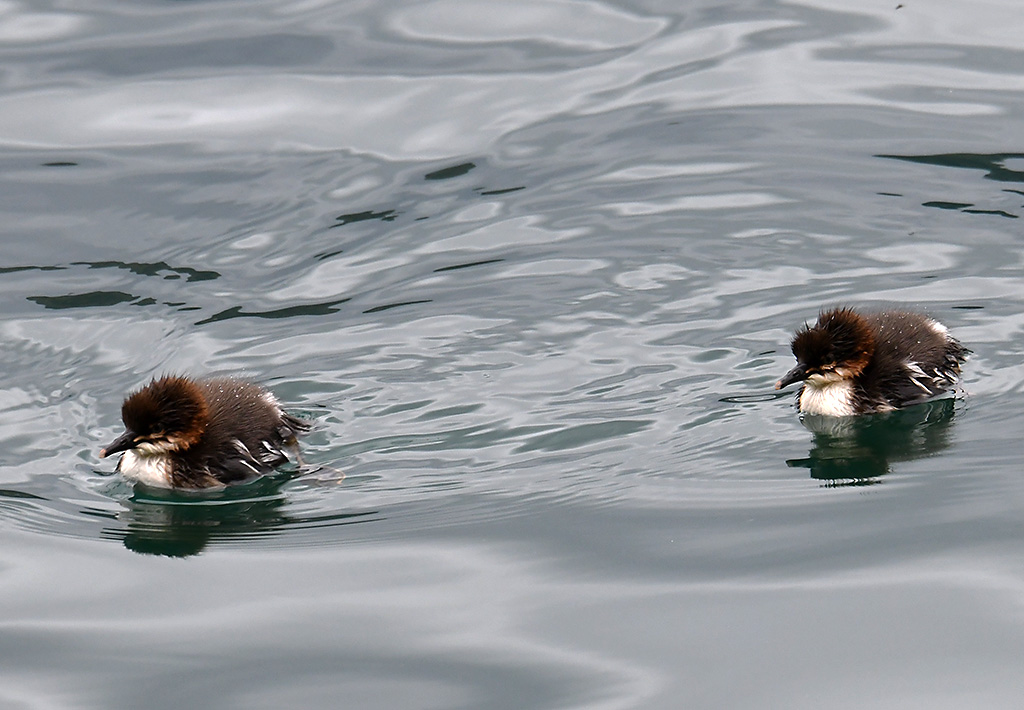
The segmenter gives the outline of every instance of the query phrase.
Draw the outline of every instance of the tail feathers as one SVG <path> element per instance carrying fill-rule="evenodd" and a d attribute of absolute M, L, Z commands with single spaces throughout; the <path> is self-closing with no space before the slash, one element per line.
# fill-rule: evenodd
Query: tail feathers
<path fill-rule="evenodd" d="M 308 432 L 311 429 L 312 423 L 287 414 L 283 414 L 282 419 L 281 434 L 283 439 L 294 438 Z"/>

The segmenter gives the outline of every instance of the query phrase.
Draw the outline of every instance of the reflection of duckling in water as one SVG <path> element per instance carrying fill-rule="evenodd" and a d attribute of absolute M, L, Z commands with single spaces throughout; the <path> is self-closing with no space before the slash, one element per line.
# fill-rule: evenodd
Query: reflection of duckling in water
<path fill-rule="evenodd" d="M 301 534 L 304 530 L 321 536 L 329 528 L 381 520 L 378 510 L 313 509 L 292 505 L 286 487 L 291 478 L 285 473 L 260 477 L 245 484 L 229 486 L 218 490 L 198 492 L 161 488 L 135 488 L 129 496 L 121 501 L 123 508 L 104 529 L 102 537 L 122 540 L 125 547 L 138 553 L 177 557 L 195 556 L 211 546 L 266 539 L 278 536 Z M 322 536 L 314 539 L 322 542 Z"/>
<path fill-rule="evenodd" d="M 840 418 L 817 415 L 805 415 L 801 421 L 814 435 L 814 444 L 806 459 L 787 460 L 787 466 L 808 468 L 812 478 L 825 481 L 834 485 L 867 484 L 890 472 L 891 462 L 912 460 L 931 455 L 948 447 L 950 428 L 954 414 L 955 400 L 946 397 L 902 410 L 865 417 L 846 417 Z"/>
<path fill-rule="evenodd" d="M 799 329 L 792 340 L 792 350 L 799 363 L 775 384 L 777 390 L 799 381 L 803 383 L 797 399 L 801 413 L 833 416 L 846 416 L 889 411 L 925 401 L 951 388 L 959 379 L 961 365 L 970 352 L 951 336 L 945 326 L 924 315 L 901 311 L 889 311 L 861 314 L 849 308 L 836 308 L 821 313 L 816 324 Z"/>
<path fill-rule="evenodd" d="M 185 557 L 201 553 L 209 544 L 256 537 L 267 538 L 299 524 L 287 511 L 287 497 L 280 491 L 287 477 L 278 475 L 262 477 L 249 483 L 200 494 L 169 489 L 137 489 L 133 495 L 122 502 L 124 509 L 117 514 L 118 524 L 106 530 L 106 536 L 122 539 L 125 547 L 138 553 L 177 557 Z"/>
<path fill-rule="evenodd" d="M 205 489 L 248 480 L 271 471 L 288 460 L 286 450 L 297 454 L 297 436 L 309 430 L 309 424 L 285 413 L 269 391 L 250 383 L 228 378 L 196 379 L 179 376 L 163 376 L 129 395 L 121 407 L 126 431 L 99 453 L 101 458 L 124 451 L 117 468 L 127 479 L 162 488 Z"/>

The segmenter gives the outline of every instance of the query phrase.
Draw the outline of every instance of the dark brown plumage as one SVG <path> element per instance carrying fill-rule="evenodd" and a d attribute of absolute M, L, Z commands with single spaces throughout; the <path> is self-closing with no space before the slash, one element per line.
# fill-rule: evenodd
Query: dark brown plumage
<path fill-rule="evenodd" d="M 806 325 L 795 333 L 791 346 L 798 365 L 776 382 L 776 390 L 801 380 L 804 384 L 797 396 L 801 412 L 840 416 L 892 410 L 922 401 L 948 390 L 959 380 L 961 366 L 970 352 L 951 336 L 942 324 L 921 314 L 896 310 L 862 314 L 850 308 L 836 308 L 822 312 L 814 326 Z"/>
<path fill-rule="evenodd" d="M 118 468 L 127 478 L 155 486 L 196 489 L 214 487 L 245 480 L 268 472 L 288 460 L 286 451 L 297 449 L 296 437 L 309 429 L 308 424 L 285 413 L 270 392 L 254 384 L 230 378 L 199 379 L 170 375 L 156 379 L 127 397 L 122 406 L 122 418 L 127 430 L 100 453 L 101 458 L 123 451 Z"/>

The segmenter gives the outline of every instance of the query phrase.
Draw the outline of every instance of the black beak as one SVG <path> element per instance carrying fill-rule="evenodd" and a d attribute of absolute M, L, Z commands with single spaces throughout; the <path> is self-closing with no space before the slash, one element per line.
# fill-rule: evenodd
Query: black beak
<path fill-rule="evenodd" d="M 137 443 L 135 440 L 135 433 L 129 430 L 127 430 L 105 448 L 100 451 L 99 458 L 105 458 L 116 453 L 125 451 L 135 447 Z"/>
<path fill-rule="evenodd" d="M 806 365 L 799 363 L 797 365 L 776 382 L 775 389 L 781 389 L 795 382 L 802 381 L 808 377 L 808 373 Z"/>

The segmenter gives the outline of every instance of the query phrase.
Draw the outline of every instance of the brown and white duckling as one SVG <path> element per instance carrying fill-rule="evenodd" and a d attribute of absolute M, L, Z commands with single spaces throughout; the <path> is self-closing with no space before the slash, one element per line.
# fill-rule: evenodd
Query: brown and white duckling
<path fill-rule="evenodd" d="M 244 481 L 271 471 L 288 460 L 286 450 L 297 451 L 296 437 L 309 430 L 309 424 L 285 413 L 273 395 L 264 388 L 241 380 L 226 378 L 196 379 L 168 374 L 131 393 L 124 401 L 121 412 L 126 431 L 99 453 L 101 458 L 123 452 L 116 468 L 128 479 L 155 487 L 190 489 L 204 489 Z"/>
<path fill-rule="evenodd" d="M 798 364 L 776 383 L 775 388 L 780 389 L 796 382 L 803 383 L 798 395 L 799 410 L 804 413 L 834 416 L 846 416 L 893 410 L 929 399 L 953 387 L 960 378 L 961 366 L 970 352 L 951 336 L 944 325 L 922 314 L 897 310 L 860 313 L 848 307 L 822 311 L 814 326 L 805 325 L 795 333 L 791 346 Z"/>

